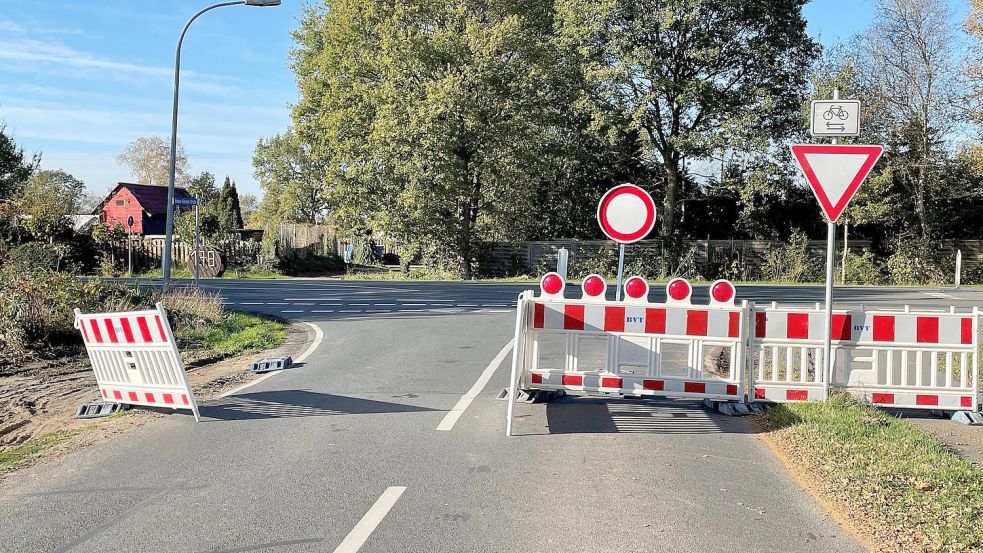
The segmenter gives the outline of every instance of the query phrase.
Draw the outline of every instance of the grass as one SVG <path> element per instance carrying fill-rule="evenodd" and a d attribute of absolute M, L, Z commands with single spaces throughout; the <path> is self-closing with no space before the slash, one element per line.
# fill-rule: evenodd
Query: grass
<path fill-rule="evenodd" d="M 287 279 L 291 277 L 270 271 L 257 270 L 241 268 L 228 268 L 219 279 Z M 172 268 L 171 277 L 177 279 L 194 279 L 194 273 L 188 269 L 182 267 L 180 268 Z M 134 273 L 133 278 L 161 278 L 161 269 L 154 269 L 138 273 Z M 207 277 L 202 276 L 201 279 L 207 279 Z"/>
<path fill-rule="evenodd" d="M 886 532 L 899 550 L 918 551 L 982 551 L 983 545 L 983 469 L 955 455 L 940 441 L 909 423 L 840 394 L 823 403 L 808 403 L 776 406 L 768 415 L 768 422 L 776 431 L 776 440 L 794 460 L 802 464 L 824 491 L 844 501 L 863 515 L 864 521 Z"/>
<path fill-rule="evenodd" d="M 184 342 L 189 342 L 222 355 L 237 355 L 247 353 L 253 353 L 277 347 L 283 343 L 287 333 L 286 326 L 281 323 L 250 314 L 238 312 L 227 312 L 223 317 L 221 323 L 214 326 L 202 326 L 179 331 L 178 339 Z"/>
<path fill-rule="evenodd" d="M 66 441 L 75 435 L 78 431 L 56 431 L 11 447 L 7 448 L 0 452 L 0 473 L 15 470 L 30 463 L 46 450 Z"/>

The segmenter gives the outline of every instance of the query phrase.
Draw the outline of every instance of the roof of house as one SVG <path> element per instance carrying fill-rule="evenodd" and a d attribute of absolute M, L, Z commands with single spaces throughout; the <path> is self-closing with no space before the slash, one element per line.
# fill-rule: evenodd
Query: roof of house
<path fill-rule="evenodd" d="M 120 182 L 100 204 L 99 209 L 122 188 L 125 188 L 131 192 L 144 210 L 150 214 L 162 214 L 166 213 L 168 187 L 164 186 L 150 185 Z M 193 197 L 183 188 L 175 187 L 175 198 L 185 197 L 189 198 Z"/>

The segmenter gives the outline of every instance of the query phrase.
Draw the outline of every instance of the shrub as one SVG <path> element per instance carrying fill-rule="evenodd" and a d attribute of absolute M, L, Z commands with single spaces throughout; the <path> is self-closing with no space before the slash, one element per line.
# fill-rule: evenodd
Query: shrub
<path fill-rule="evenodd" d="M 929 240 L 901 236 L 895 243 L 893 252 L 888 259 L 886 264 L 889 277 L 892 284 L 905 286 L 935 284 L 945 284 L 952 283 L 954 276 L 954 261 L 945 249 L 939 247 L 938 243 Z"/>
<path fill-rule="evenodd" d="M 808 238 L 804 232 L 796 230 L 792 235 L 788 244 L 769 245 L 764 255 L 762 266 L 762 277 L 766 280 L 781 282 L 808 282 L 820 280 L 823 266 L 822 260 L 808 250 Z"/>
<path fill-rule="evenodd" d="M 877 285 L 884 284 L 887 280 L 880 262 L 875 254 L 871 251 L 865 249 L 862 254 L 858 256 L 849 252 L 846 257 L 846 283 L 850 284 L 873 285 Z"/>

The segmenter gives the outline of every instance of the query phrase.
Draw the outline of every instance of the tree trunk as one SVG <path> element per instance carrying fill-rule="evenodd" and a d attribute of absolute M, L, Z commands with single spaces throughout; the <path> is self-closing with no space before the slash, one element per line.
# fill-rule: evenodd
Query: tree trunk
<path fill-rule="evenodd" d="M 675 218 L 677 203 L 677 193 L 681 184 L 681 177 L 679 169 L 679 158 L 678 153 L 673 152 L 668 155 L 664 156 L 664 160 L 667 178 L 662 217 L 662 231 L 663 237 L 671 237 L 675 232 Z"/>

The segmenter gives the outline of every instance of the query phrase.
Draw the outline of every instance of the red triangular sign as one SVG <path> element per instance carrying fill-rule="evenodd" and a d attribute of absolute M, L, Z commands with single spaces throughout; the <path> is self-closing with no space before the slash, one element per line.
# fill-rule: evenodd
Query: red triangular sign
<path fill-rule="evenodd" d="M 835 222 L 844 210 L 883 152 L 884 147 L 879 145 L 791 145 L 792 151 L 823 210 L 831 222 Z"/>

